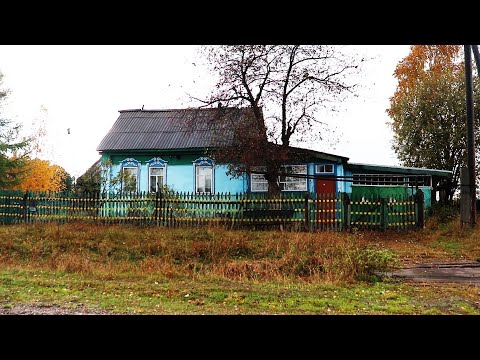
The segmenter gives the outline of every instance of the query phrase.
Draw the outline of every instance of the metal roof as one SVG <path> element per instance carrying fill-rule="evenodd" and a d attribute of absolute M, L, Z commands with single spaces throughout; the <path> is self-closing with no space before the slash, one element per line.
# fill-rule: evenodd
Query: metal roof
<path fill-rule="evenodd" d="M 391 166 L 379 165 L 356 163 L 348 163 L 346 167 L 351 170 L 362 171 L 372 171 L 392 173 L 402 174 L 423 175 L 428 175 L 444 177 L 448 177 L 452 175 L 452 171 L 444 170 L 440 170 L 424 168 L 405 167 L 397 166 Z"/>
<path fill-rule="evenodd" d="M 109 131 L 97 147 L 97 151 L 116 150 L 137 150 L 156 149 L 160 150 L 175 149 L 185 149 L 215 147 L 227 145 L 234 138 L 229 121 L 221 122 L 217 121 L 220 115 L 227 120 L 238 121 L 239 117 L 245 115 L 249 108 L 204 108 L 201 109 L 141 110 L 143 109 L 120 110 L 120 115 Z"/>
<path fill-rule="evenodd" d="M 304 154 L 302 155 L 312 159 L 312 161 L 319 160 L 333 161 L 341 163 L 347 163 L 347 162 L 349 158 L 347 157 L 342 156 L 309 149 L 297 147 L 289 146 L 289 148 L 293 153 Z"/>

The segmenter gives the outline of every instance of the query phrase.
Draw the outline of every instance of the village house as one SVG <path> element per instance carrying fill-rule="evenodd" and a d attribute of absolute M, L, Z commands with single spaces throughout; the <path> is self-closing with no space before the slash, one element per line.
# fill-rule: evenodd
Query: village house
<path fill-rule="evenodd" d="M 211 153 L 220 150 L 231 138 L 231 133 L 224 129 L 222 136 L 213 136 L 210 125 L 213 117 L 218 116 L 220 109 L 216 108 L 197 109 L 151 110 L 137 109 L 119 111 L 120 115 L 96 149 L 101 155 L 103 183 L 103 190 L 150 192 L 156 192 L 165 185 L 174 191 L 202 194 L 225 193 L 259 193 L 268 191 L 268 184 L 262 174 L 254 173 L 235 178 L 227 174 L 228 169 L 226 164 L 216 163 Z M 282 192 L 369 194 L 381 197 L 412 194 L 419 188 L 424 192 L 426 207 L 430 206 L 432 197 L 443 180 L 452 175 L 450 171 L 430 169 L 368 164 L 350 163 L 348 157 L 297 147 L 291 147 L 292 153 L 301 154 L 302 161 L 284 163 L 282 171 L 296 176 L 281 176 L 278 181 Z M 129 175 L 129 184 L 120 183 L 112 190 L 112 179 L 118 178 L 119 174 Z M 241 116 L 248 108 L 237 109 L 236 115 Z"/>

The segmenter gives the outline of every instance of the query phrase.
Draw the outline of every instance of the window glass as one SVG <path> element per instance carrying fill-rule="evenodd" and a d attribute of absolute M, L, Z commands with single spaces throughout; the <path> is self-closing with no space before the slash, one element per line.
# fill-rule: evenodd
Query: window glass
<path fill-rule="evenodd" d="M 212 193 L 212 184 L 213 172 L 213 168 L 209 166 L 196 166 L 196 192 L 199 193 Z"/>
<path fill-rule="evenodd" d="M 282 191 L 307 191 L 307 178 L 302 176 L 296 177 L 284 175 L 279 175 L 278 182 L 279 186 Z M 268 183 L 263 174 L 251 174 L 250 181 L 251 179 L 251 192 L 264 192 L 268 191 Z M 281 171 L 286 174 L 305 175 L 307 174 L 307 165 L 285 165 L 287 166 L 282 166 Z"/>
<path fill-rule="evenodd" d="M 137 186 L 138 168 L 136 167 L 124 167 L 123 170 L 122 187 L 123 191 L 130 192 L 138 191 L 137 190 Z"/>
<path fill-rule="evenodd" d="M 150 174 L 149 179 L 149 188 L 151 192 L 156 192 L 160 190 L 163 187 L 164 183 L 164 167 L 150 167 L 149 170 Z"/>

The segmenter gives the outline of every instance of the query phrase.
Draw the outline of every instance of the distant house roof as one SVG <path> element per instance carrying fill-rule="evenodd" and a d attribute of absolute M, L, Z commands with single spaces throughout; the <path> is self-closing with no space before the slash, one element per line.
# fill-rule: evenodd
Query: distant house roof
<path fill-rule="evenodd" d="M 332 161 L 340 163 L 347 163 L 349 158 L 342 156 L 309 149 L 297 147 L 289 146 L 290 158 L 293 159 L 317 161 L 320 160 L 328 161 Z"/>
<path fill-rule="evenodd" d="M 97 151 L 118 150 L 137 150 L 156 149 L 160 150 L 209 148 L 226 145 L 234 138 L 228 120 L 223 127 L 218 120 L 219 116 L 228 117 L 228 119 L 239 118 L 247 114 L 252 109 L 248 108 L 223 108 L 148 110 L 137 109 L 131 110 L 120 110 L 120 115 L 109 131 L 97 147 Z M 221 136 L 214 136 L 215 131 L 220 132 Z"/>
<path fill-rule="evenodd" d="M 348 169 L 356 171 L 365 171 L 380 172 L 385 174 L 389 173 L 402 174 L 423 175 L 427 175 L 443 177 L 448 177 L 452 175 L 452 171 L 444 170 L 440 170 L 423 168 L 405 167 L 397 166 L 375 165 L 371 164 L 353 163 L 348 163 L 347 168 Z"/>

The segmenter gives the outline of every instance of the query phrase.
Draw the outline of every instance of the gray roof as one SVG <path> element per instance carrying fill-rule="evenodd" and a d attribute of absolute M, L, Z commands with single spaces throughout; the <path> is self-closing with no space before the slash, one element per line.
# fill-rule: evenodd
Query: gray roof
<path fill-rule="evenodd" d="M 350 159 L 344 156 L 328 153 L 304 148 L 289 146 L 290 152 L 293 157 L 297 154 L 304 157 L 309 158 L 313 161 L 320 160 L 335 161 L 333 162 L 346 163 Z"/>
<path fill-rule="evenodd" d="M 226 145 L 231 142 L 233 133 L 228 121 L 222 122 L 217 121 L 220 115 L 229 120 L 238 121 L 239 117 L 245 115 L 249 108 L 204 108 L 200 109 L 145 110 L 138 109 L 130 110 L 120 110 L 120 115 L 112 127 L 97 147 L 97 151 L 118 150 L 135 150 L 156 149 L 160 150 L 216 147 Z"/>
<path fill-rule="evenodd" d="M 452 175 L 452 171 L 444 170 L 440 170 L 424 168 L 405 167 L 399 166 L 390 166 L 369 164 L 357 163 L 348 163 L 347 168 L 351 170 L 362 171 L 371 171 L 387 173 L 407 174 L 422 175 L 429 175 L 443 177 L 448 177 Z"/>

